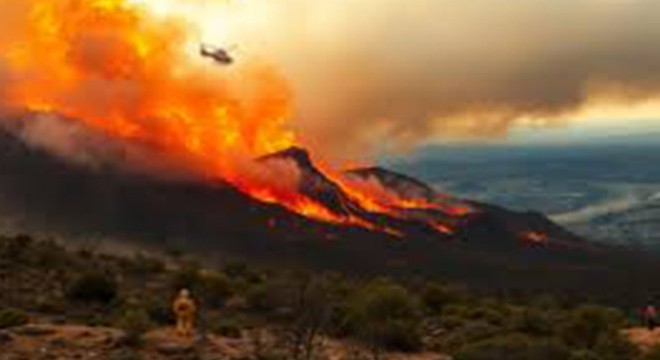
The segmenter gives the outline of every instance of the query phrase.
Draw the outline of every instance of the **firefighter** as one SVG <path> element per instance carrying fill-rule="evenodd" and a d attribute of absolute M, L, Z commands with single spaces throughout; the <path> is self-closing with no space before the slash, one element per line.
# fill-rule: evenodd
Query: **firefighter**
<path fill-rule="evenodd" d="M 178 335 L 184 337 L 189 337 L 193 335 L 194 325 L 194 320 L 196 315 L 197 307 L 188 290 L 186 289 L 182 289 L 173 303 L 173 311 L 176 317 L 176 330 Z"/>

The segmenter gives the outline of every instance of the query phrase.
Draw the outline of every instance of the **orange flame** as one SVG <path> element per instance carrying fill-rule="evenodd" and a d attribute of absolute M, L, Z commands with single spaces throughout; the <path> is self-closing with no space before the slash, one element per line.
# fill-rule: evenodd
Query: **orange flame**
<path fill-rule="evenodd" d="M 3 82 L 3 102 L 11 108 L 22 108 L 32 111 L 56 112 L 117 138 L 149 145 L 161 151 L 169 158 L 179 159 L 205 176 L 224 179 L 261 201 L 280 204 L 302 215 L 329 222 L 359 226 L 399 236 L 396 230 L 374 225 L 352 216 L 338 216 L 321 205 L 291 189 L 276 188 L 244 176 L 245 160 L 296 145 L 296 137 L 286 124 L 291 114 L 293 96 L 285 79 L 271 66 L 252 62 L 221 70 L 186 55 L 185 46 L 189 44 L 195 29 L 181 20 L 154 17 L 144 8 L 125 0 L 10 0 L 0 0 L 0 5 L 17 6 L 22 22 L 20 26 L 8 26 L 3 31 L 10 41 L 0 42 L 0 65 L 11 74 L 10 80 Z M 338 181 L 352 198 L 368 211 L 388 213 L 392 207 L 431 207 L 436 205 L 415 203 L 389 199 L 383 200 Z"/>
<path fill-rule="evenodd" d="M 217 71 L 185 57 L 184 47 L 193 30 L 183 22 L 172 19 L 155 19 L 145 9 L 121 0 L 19 0 L 24 6 L 25 27 L 10 29 L 12 42 L 0 44 L 0 59 L 18 81 L 10 82 L 4 91 L 9 105 L 35 111 L 54 111 L 80 121 L 91 127 L 122 139 L 141 142 L 159 148 L 168 156 L 185 160 L 206 176 L 220 177 L 236 184 L 244 191 L 268 201 L 268 189 L 255 188 L 241 176 L 240 161 L 294 145 L 297 140 L 286 124 L 291 111 L 292 96 L 287 83 L 273 68 L 262 64 L 247 64 L 227 72 Z M 289 194 L 290 199 L 273 199 L 301 213 L 323 219 L 332 217 L 319 208 Z"/>

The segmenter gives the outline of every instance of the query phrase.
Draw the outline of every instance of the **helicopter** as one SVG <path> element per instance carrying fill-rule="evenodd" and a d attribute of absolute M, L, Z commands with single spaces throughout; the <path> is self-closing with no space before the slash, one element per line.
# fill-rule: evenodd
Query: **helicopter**
<path fill-rule="evenodd" d="M 200 54 L 202 57 L 206 57 L 221 65 L 230 65 L 234 63 L 234 59 L 229 55 L 229 50 L 217 47 L 213 47 L 206 45 L 202 44 L 200 47 Z"/>

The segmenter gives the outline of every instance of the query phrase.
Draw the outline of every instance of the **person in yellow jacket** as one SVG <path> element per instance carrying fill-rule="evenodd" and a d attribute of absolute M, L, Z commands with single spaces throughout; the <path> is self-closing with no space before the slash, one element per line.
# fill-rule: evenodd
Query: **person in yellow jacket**
<path fill-rule="evenodd" d="M 194 323 L 197 307 L 188 290 L 186 289 L 182 289 L 176 298 L 173 303 L 173 311 L 176 317 L 176 330 L 178 335 L 184 337 L 189 337 L 193 335 L 194 327 Z"/>

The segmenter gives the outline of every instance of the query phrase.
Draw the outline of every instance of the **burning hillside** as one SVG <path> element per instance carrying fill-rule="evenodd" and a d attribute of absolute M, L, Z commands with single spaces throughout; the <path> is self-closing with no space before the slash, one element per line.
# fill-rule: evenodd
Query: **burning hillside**
<path fill-rule="evenodd" d="M 514 212 L 485 204 L 463 201 L 474 211 L 464 216 L 450 216 L 436 209 L 398 209 L 397 216 L 370 212 L 352 203 L 330 179 L 316 174 L 314 163 L 299 148 L 273 154 L 275 158 L 299 155 L 301 160 L 309 160 L 308 178 L 299 188 L 329 211 L 341 211 L 372 226 L 356 223 L 349 226 L 302 216 L 280 205 L 256 200 L 227 182 L 196 178 L 169 178 L 155 177 L 140 168 L 125 170 L 125 162 L 132 159 L 143 160 L 132 143 L 118 143 L 102 134 L 92 138 L 85 150 L 94 154 L 95 164 L 82 156 L 78 164 L 54 155 L 52 149 L 34 146 L 34 134 L 25 129 L 0 129 L 0 217 L 5 228 L 0 231 L 27 232 L 49 236 L 80 239 L 91 245 L 97 239 L 123 240 L 160 249 L 176 248 L 199 252 L 207 259 L 238 257 L 249 261 L 291 266 L 300 265 L 320 269 L 334 269 L 360 273 L 434 275 L 463 280 L 475 280 L 490 286 L 497 286 L 494 276 L 509 285 L 526 278 L 527 284 L 539 285 L 539 271 L 570 272 L 570 276 L 556 277 L 581 285 L 581 276 L 613 267 L 611 260 L 621 258 L 622 251 L 610 251 L 583 241 L 538 214 Z M 381 175 L 398 179 L 397 188 L 413 186 L 397 174 L 381 169 Z M 94 146 L 100 143 L 114 150 L 95 155 Z M 531 232 L 544 235 L 542 243 L 527 235 Z M 443 224 L 447 230 L 431 227 L 432 223 Z M 165 169 L 169 164 L 151 164 Z"/>
<path fill-rule="evenodd" d="M 22 119 L 29 128 L 35 113 L 54 114 L 76 125 L 121 141 L 153 149 L 150 155 L 180 163 L 185 170 L 213 181 L 227 181 L 243 192 L 260 201 L 279 204 L 299 214 L 327 222 L 359 226 L 392 233 L 399 232 L 383 224 L 383 216 L 408 220 L 407 210 L 438 211 L 450 216 L 462 217 L 470 212 L 469 207 L 448 205 L 443 198 L 402 196 L 381 186 L 375 187 L 348 180 L 331 169 L 312 166 L 307 154 L 286 150 L 300 144 L 286 121 L 291 117 L 292 95 L 287 83 L 274 68 L 261 63 L 249 62 L 229 71 L 214 68 L 186 56 L 184 45 L 190 43 L 194 30 L 189 24 L 169 18 L 154 17 L 144 8 L 124 0 L 50 0 L 37 2 L 23 1 L 2 4 L 16 11 L 20 24 L 9 28 L 8 41 L 0 44 L 2 72 L 5 76 L 2 102 L 5 116 Z M 434 219 L 416 218 L 420 221 L 427 221 L 429 226 L 444 233 L 452 232 L 449 226 Z M 253 159 L 282 150 L 263 159 L 280 159 L 280 165 L 266 160 L 254 163 Z"/>

